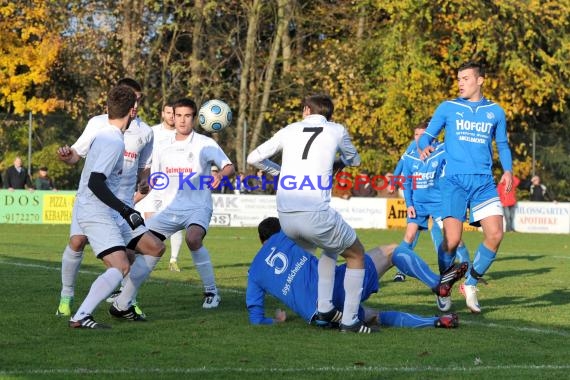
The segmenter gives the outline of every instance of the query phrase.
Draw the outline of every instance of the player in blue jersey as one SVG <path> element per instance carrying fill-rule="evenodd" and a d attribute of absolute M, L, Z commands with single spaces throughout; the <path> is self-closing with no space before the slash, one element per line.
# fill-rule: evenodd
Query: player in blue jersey
<path fill-rule="evenodd" d="M 440 180 L 443 225 L 445 239 L 439 249 L 454 256 L 462 238 L 463 226 L 468 209 L 470 223 L 483 229 L 484 239 L 475 253 L 472 267 L 465 282 L 460 288 L 466 299 L 467 307 L 474 313 L 481 313 L 477 297 L 477 285 L 479 280 L 487 271 L 493 262 L 503 237 L 503 211 L 492 174 L 493 156 L 493 139 L 496 144 L 500 161 L 504 172 L 500 181 L 505 184 L 506 192 L 511 191 L 513 179 L 512 172 L 512 157 L 508 142 L 505 113 L 499 105 L 482 96 L 482 87 L 485 76 L 483 68 L 479 63 L 469 62 L 459 68 L 458 77 L 459 97 L 440 104 L 433 115 L 426 131 L 419 141 L 422 159 L 429 157 L 435 150 L 431 143 L 445 127 L 446 161 L 445 174 Z"/>
<path fill-rule="evenodd" d="M 420 151 L 416 143 L 424 133 L 428 125 L 429 119 L 418 124 L 414 129 L 414 149 L 409 150 L 401 157 L 402 169 L 401 173 L 405 180 L 403 188 L 407 211 L 407 226 L 403 240 L 396 249 L 395 253 L 401 253 L 410 255 L 411 264 L 409 267 L 411 272 L 406 271 L 403 273 L 419 279 L 431 287 L 439 280 L 432 273 L 425 262 L 413 251 L 421 231 L 428 230 L 428 223 L 431 216 L 432 219 L 431 236 L 438 258 L 439 273 L 444 273 L 453 263 L 454 257 L 437 251 L 443 239 L 441 228 L 441 194 L 438 184 L 438 180 L 445 168 L 445 143 L 433 142 L 434 152 L 425 160 L 420 160 Z M 442 311 L 448 311 L 451 307 L 451 296 L 441 297 L 436 295 L 438 309 Z M 460 243 L 458 249 L 459 263 L 469 263 L 469 254 L 464 244 Z"/>
<path fill-rule="evenodd" d="M 308 322 L 312 322 L 317 313 L 318 258 L 304 250 L 281 231 L 278 218 L 272 217 L 263 220 L 258 227 L 259 237 L 263 245 L 253 260 L 249 270 L 246 300 L 250 323 L 255 324 L 271 324 L 285 321 L 286 315 L 284 311 L 278 310 L 274 318 L 265 317 L 264 304 L 265 295 L 269 294 L 277 298 Z M 359 310 L 359 318 L 369 324 L 375 321 L 384 326 L 407 327 L 439 327 L 450 328 L 458 326 L 458 315 L 450 314 L 439 317 L 424 317 L 407 313 L 394 311 L 379 312 L 373 309 L 361 306 Z M 365 254 L 365 278 L 360 301 L 366 300 L 372 294 L 378 292 L 379 278 L 392 266 L 391 257 L 395 244 L 375 248 Z M 446 274 L 446 279 L 439 282 L 435 287 L 438 291 L 448 291 L 454 283 L 466 272 L 458 266 Z M 345 294 L 341 281 L 336 281 L 333 294 L 333 304 L 342 311 Z M 342 279 L 346 270 L 346 263 L 336 268 L 336 279 Z"/>
<path fill-rule="evenodd" d="M 402 173 L 404 165 L 404 158 L 405 154 L 412 150 L 417 149 L 417 143 L 415 139 L 410 142 L 410 143 L 406 149 L 405 149 L 404 153 L 400 158 L 390 178 L 401 178 Z M 406 276 L 403 272 L 399 271 L 394 275 L 393 282 L 402 282 L 406 280 Z M 402 181 L 394 181 L 398 183 L 391 183 L 388 192 L 392 193 L 399 190 L 402 184 Z"/>

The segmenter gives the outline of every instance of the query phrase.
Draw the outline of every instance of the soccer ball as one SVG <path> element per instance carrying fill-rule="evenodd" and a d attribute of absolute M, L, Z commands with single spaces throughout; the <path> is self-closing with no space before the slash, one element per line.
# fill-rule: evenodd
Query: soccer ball
<path fill-rule="evenodd" d="M 228 126 L 232 120 L 232 112 L 230 107 L 224 102 L 215 98 L 214 100 L 210 100 L 204 103 L 201 107 L 198 114 L 198 120 L 201 128 L 208 132 L 214 133 L 219 132 Z"/>

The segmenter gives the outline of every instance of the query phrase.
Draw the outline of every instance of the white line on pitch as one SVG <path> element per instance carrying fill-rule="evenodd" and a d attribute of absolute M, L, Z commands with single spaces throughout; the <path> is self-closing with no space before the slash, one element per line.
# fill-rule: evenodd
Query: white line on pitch
<path fill-rule="evenodd" d="M 0 264 L 11 265 L 21 267 L 26 267 L 42 269 L 57 271 L 61 271 L 61 268 L 59 267 L 37 264 L 24 263 L 4 260 L 5 259 L 0 258 Z M 197 285 L 191 284 L 187 282 L 174 280 L 168 280 L 152 278 L 148 278 L 147 282 L 161 284 L 176 284 L 181 286 L 193 288 L 202 289 L 202 285 Z M 226 292 L 238 294 L 242 295 L 246 293 L 244 290 L 228 288 L 220 287 L 222 289 Z M 98 272 L 86 270 L 80 270 L 79 273 L 97 276 L 103 272 Z"/>
<path fill-rule="evenodd" d="M 509 365 L 491 366 L 475 365 L 472 367 L 434 367 L 430 366 L 424 367 L 367 367 L 363 366 L 341 367 L 271 368 L 245 368 L 235 367 L 209 368 L 205 367 L 191 368 L 150 368 L 96 369 L 78 368 L 80 369 L 41 369 L 18 371 L 0 371 L 0 376 L 11 376 L 57 374 L 95 374 L 108 375 L 142 373 L 148 373 L 165 374 L 172 373 L 176 374 L 225 373 L 238 373 L 253 374 L 276 373 L 306 373 L 310 372 L 323 373 L 345 373 L 349 372 L 370 373 L 372 374 L 377 373 L 398 372 L 402 373 L 431 372 L 441 372 L 448 373 L 452 372 L 469 373 L 492 371 L 533 370 L 539 371 L 558 370 L 565 370 L 570 369 L 570 365 L 565 364 L 561 365 Z"/>

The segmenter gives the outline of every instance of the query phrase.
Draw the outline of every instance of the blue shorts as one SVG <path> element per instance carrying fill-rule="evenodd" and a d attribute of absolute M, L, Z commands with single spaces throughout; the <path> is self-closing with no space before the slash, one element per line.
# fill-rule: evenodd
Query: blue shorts
<path fill-rule="evenodd" d="M 469 223 L 474 226 L 480 226 L 480 220 L 493 215 L 503 215 L 503 211 L 497 191 L 495 182 L 492 175 L 472 174 L 457 174 L 455 175 L 440 177 L 440 188 L 442 197 L 441 214 L 442 218 L 452 217 L 461 221 L 467 220 L 467 209 L 469 209 Z"/>
<path fill-rule="evenodd" d="M 428 224 L 430 216 L 434 219 L 440 218 L 441 212 L 441 203 L 421 203 L 419 204 L 415 204 L 414 206 L 416 213 L 416 217 L 414 218 L 407 217 L 407 223 L 412 223 L 417 224 L 420 230 L 428 229 Z"/>
<path fill-rule="evenodd" d="M 371 294 L 378 292 L 379 286 L 379 280 L 373 260 L 367 255 L 365 255 L 365 274 L 361 299 L 362 302 L 369 298 Z M 337 266 L 335 274 L 335 281 L 333 295 L 333 303 L 338 310 L 343 310 L 345 297 L 344 284 L 344 278 L 346 271 L 346 264 Z M 364 318 L 364 314 L 361 306 L 359 309 L 359 317 L 362 321 Z"/>

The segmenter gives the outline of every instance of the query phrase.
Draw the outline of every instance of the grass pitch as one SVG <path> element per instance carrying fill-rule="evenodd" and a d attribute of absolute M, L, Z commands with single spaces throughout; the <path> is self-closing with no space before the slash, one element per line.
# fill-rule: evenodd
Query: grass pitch
<path fill-rule="evenodd" d="M 67 241 L 68 226 L 32 225 L 0 225 L 0 341 L 0 379 L 66 379 L 79 377 L 89 379 L 172 379 L 189 378 L 214 379 L 257 378 L 334 379 L 419 378 L 423 379 L 538 378 L 567 378 L 570 367 L 570 291 L 568 285 L 570 270 L 570 235 L 507 234 L 495 262 L 486 276 L 489 285 L 480 285 L 479 299 L 483 309 L 482 315 L 471 315 L 456 287 L 453 296 L 453 310 L 459 314 L 460 328 L 453 330 L 384 328 L 380 333 L 369 336 L 346 335 L 309 326 L 289 310 L 287 323 L 274 326 L 249 326 L 244 300 L 248 265 L 259 246 L 255 228 L 211 228 L 205 243 L 210 251 L 223 301 L 217 310 L 203 310 L 200 283 L 187 248 L 180 253 L 181 273 L 168 272 L 168 251 L 149 280 L 142 288 L 138 299 L 150 321 L 141 324 L 114 320 L 107 314 L 108 304 L 102 303 L 94 314 L 97 321 L 113 324 L 111 330 L 97 331 L 73 330 L 67 327 L 67 320 L 54 316 L 59 298 L 61 253 Z M 366 303 L 381 310 L 399 310 L 425 315 L 438 314 L 432 293 L 418 281 L 409 278 L 403 283 L 392 283 L 393 269 L 381 280 L 381 290 Z M 87 248 L 76 289 L 76 308 L 84 298 L 92 282 L 104 269 Z M 359 235 L 367 248 L 401 240 L 403 231 L 360 230 Z M 428 234 L 421 237 L 417 250 L 434 270 L 438 265 Z M 470 252 L 474 252 L 482 236 L 477 232 L 468 232 L 464 237 Z M 268 297 L 267 306 L 268 315 L 281 304 Z"/>

